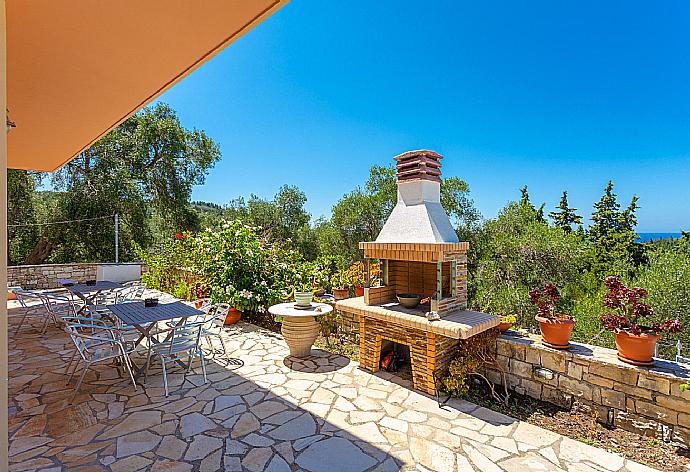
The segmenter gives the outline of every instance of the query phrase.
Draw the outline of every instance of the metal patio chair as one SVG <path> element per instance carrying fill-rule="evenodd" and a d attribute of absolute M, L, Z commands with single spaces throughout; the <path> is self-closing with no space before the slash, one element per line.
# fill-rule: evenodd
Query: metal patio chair
<path fill-rule="evenodd" d="M 63 317 L 77 316 L 78 310 L 75 302 L 72 297 L 66 294 L 45 292 L 38 293 L 38 294 L 48 315 L 45 320 L 42 330 L 42 334 L 46 332 L 48 322 L 52 320 L 54 325 L 59 327 L 64 325 Z"/>
<path fill-rule="evenodd" d="M 165 341 L 153 344 L 149 346 L 150 355 L 157 355 L 160 359 L 162 366 L 165 393 L 166 397 L 169 396 L 169 390 L 167 378 L 167 371 L 166 364 L 174 362 L 184 365 L 182 361 L 186 359 L 188 362 L 186 366 L 186 374 L 190 371 L 194 356 L 200 359 L 205 384 L 207 380 L 203 351 L 201 348 L 201 335 L 204 322 L 197 322 L 195 323 L 188 323 L 159 332 L 159 334 L 169 333 Z"/>
<path fill-rule="evenodd" d="M 75 387 L 75 391 L 70 401 L 73 401 L 79 391 L 88 370 L 95 364 L 118 359 L 126 369 L 136 391 L 137 387 L 131 367 L 128 350 L 117 329 L 107 325 L 100 319 L 72 316 L 63 317 L 65 325 L 65 331 L 70 335 L 76 350 L 67 367 L 67 373 L 74 362 L 74 367 L 67 381 L 69 385 L 81 362 L 84 368 Z"/>
<path fill-rule="evenodd" d="M 206 312 L 207 314 L 202 329 L 201 337 L 206 341 L 210 348 L 212 353 L 216 354 L 213 346 L 212 339 L 216 338 L 220 341 L 223 351 L 223 353 L 226 357 L 228 352 L 222 335 L 225 321 L 230 305 L 226 303 L 219 303 L 207 307 Z"/>
<path fill-rule="evenodd" d="M 123 290 L 120 294 L 119 298 L 118 303 L 123 303 L 135 301 L 143 301 L 143 297 L 146 290 L 146 286 L 142 282 L 138 281 L 132 281 L 121 284 L 123 285 Z"/>
<path fill-rule="evenodd" d="M 208 345 L 212 354 L 216 354 L 211 339 L 216 338 L 220 341 L 224 355 L 227 355 L 227 349 L 224 340 L 222 336 L 225 319 L 230 308 L 228 303 L 209 304 L 209 303 L 198 309 L 205 313 L 185 319 L 184 325 L 194 324 L 198 323 L 202 325 L 201 337 Z M 171 328 L 176 326 L 176 321 L 171 321 L 166 324 Z M 206 301 L 211 299 L 202 299 Z"/>
<path fill-rule="evenodd" d="M 40 315 L 46 317 L 50 316 L 46 311 L 40 296 L 38 293 L 18 288 L 14 288 L 13 291 L 19 304 L 23 310 L 23 314 L 19 323 L 15 331 L 15 336 L 24 324 L 28 315 Z"/>

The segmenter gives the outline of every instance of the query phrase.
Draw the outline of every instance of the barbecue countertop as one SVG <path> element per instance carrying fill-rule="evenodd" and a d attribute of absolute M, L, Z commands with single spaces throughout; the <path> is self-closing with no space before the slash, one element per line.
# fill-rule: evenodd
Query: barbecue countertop
<path fill-rule="evenodd" d="M 498 326 L 500 322 L 499 317 L 489 314 L 467 310 L 460 310 L 442 316 L 440 320 L 434 321 L 428 321 L 425 316 L 425 311 L 421 309 L 408 309 L 395 302 L 386 303 L 377 305 L 365 305 L 363 296 L 338 301 L 335 306 L 336 310 L 386 321 L 457 339 L 466 339 L 487 330 Z"/>

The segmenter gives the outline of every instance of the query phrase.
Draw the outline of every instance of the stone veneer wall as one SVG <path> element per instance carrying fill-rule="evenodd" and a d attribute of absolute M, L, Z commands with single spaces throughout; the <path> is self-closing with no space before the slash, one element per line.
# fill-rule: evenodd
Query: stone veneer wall
<path fill-rule="evenodd" d="M 7 270 L 7 276 L 8 286 L 18 286 L 30 290 L 59 288 L 60 286 L 57 281 L 63 279 L 72 279 L 79 282 L 96 279 L 98 263 L 76 263 L 74 264 L 53 264 L 35 265 L 9 266 Z"/>
<path fill-rule="evenodd" d="M 583 403 L 597 412 L 600 421 L 609 425 L 678 444 L 686 448 L 690 448 L 690 391 L 680 391 L 680 385 L 690 380 L 690 369 L 673 362 L 658 360 L 653 368 L 637 367 L 622 363 L 617 359 L 615 350 L 575 343 L 569 351 L 559 351 L 542 346 L 537 335 L 522 338 L 503 335 L 498 338 L 496 348 L 498 363 L 507 374 L 507 385 L 515 392 L 569 408 L 576 402 Z M 487 370 L 486 374 L 493 383 L 502 383 L 502 377 L 497 370 Z M 554 375 L 550 380 L 539 376 L 535 369 L 548 368 Z"/>

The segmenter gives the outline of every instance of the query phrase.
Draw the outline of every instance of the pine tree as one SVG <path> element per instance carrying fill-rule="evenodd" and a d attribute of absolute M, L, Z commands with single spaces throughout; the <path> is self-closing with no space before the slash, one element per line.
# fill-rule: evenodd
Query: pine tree
<path fill-rule="evenodd" d="M 569 207 L 567 196 L 567 191 L 564 191 L 558 207 L 558 211 L 549 213 L 549 217 L 553 220 L 555 225 L 561 228 L 564 232 L 569 233 L 573 232 L 572 225 L 582 223 L 582 217 L 576 213 L 577 209 Z"/>
<path fill-rule="evenodd" d="M 589 230 L 590 238 L 594 241 L 600 241 L 620 229 L 620 206 L 617 200 L 616 194 L 613 193 L 613 182 L 609 181 L 605 189 L 605 193 L 598 202 L 594 204 L 595 210 L 592 215 L 592 224 Z"/>
<path fill-rule="evenodd" d="M 532 205 L 530 200 L 527 186 L 526 185 L 520 188 L 521 195 L 520 204 L 522 206 L 529 206 L 533 208 L 535 207 Z"/>
<path fill-rule="evenodd" d="M 639 208 L 637 204 L 638 197 L 634 196 L 626 209 L 621 211 L 616 195 L 613 191 L 613 182 L 609 181 L 602 197 L 598 202 L 594 204 L 595 210 L 592 215 L 592 224 L 589 230 L 589 238 L 594 244 L 595 271 L 602 273 L 606 272 L 611 263 L 618 261 L 626 261 L 637 265 L 644 261 L 644 252 L 642 246 L 636 242 L 635 227 L 637 223 L 635 212 Z"/>
<path fill-rule="evenodd" d="M 531 212 L 534 216 L 535 221 L 542 223 L 546 223 L 544 215 L 544 208 L 545 204 L 542 204 L 538 209 L 531 203 L 528 191 L 527 186 L 520 187 L 521 194 L 520 205 L 523 209 L 526 209 Z"/>

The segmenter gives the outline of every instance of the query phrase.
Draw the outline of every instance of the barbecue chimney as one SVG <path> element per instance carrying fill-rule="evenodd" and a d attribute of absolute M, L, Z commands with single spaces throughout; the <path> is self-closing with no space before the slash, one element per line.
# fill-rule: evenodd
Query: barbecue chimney
<path fill-rule="evenodd" d="M 433 151 L 425 150 L 404 152 L 394 158 L 397 162 L 397 172 L 398 192 L 397 203 L 376 239 L 376 243 L 455 243 L 459 241 L 447 215 L 440 202 L 440 169 L 442 156 Z"/>

